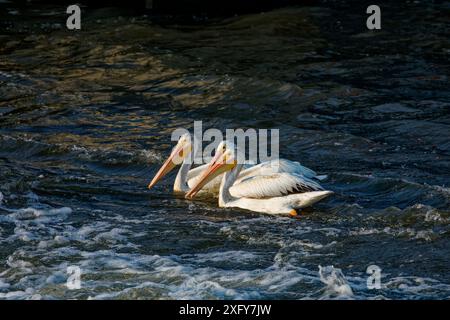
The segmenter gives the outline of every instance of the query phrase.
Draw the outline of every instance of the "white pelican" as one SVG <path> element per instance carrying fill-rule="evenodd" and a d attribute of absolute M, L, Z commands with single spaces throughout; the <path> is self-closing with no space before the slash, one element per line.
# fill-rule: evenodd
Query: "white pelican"
<path fill-rule="evenodd" d="M 174 192 L 185 194 L 196 184 L 204 171 L 208 166 L 207 164 L 191 169 L 193 156 L 191 138 L 189 134 L 184 134 L 179 139 L 176 145 L 169 156 L 158 171 L 148 186 L 150 190 L 156 183 L 179 164 L 181 165 L 175 180 L 173 188 Z M 268 175 L 276 173 L 288 173 L 303 175 L 311 185 L 317 186 L 317 183 L 309 179 L 315 179 L 322 180 L 327 176 L 318 176 L 314 171 L 295 162 L 284 159 L 278 159 L 264 162 L 260 164 L 245 168 L 240 173 L 236 182 L 239 183 L 244 179 L 258 175 Z M 201 191 L 203 195 L 209 196 L 218 194 L 220 186 L 222 175 L 218 175 L 202 187 Z M 223 152 L 226 150 L 226 143 L 223 141 L 218 145 L 217 150 Z M 232 195 L 238 197 L 242 196 L 241 190 L 230 189 Z"/>
<path fill-rule="evenodd" d="M 242 168 L 242 164 L 238 163 L 234 154 L 235 150 L 231 143 L 227 143 L 227 146 L 224 151 L 218 150 L 205 171 L 198 180 L 195 186 L 186 194 L 186 198 L 193 198 L 202 187 L 210 181 L 220 175 L 225 173 L 222 179 L 219 192 L 219 207 L 237 207 L 253 211 L 271 214 L 289 214 L 293 216 L 297 215 L 296 209 L 300 209 L 311 205 L 333 193 L 334 192 L 324 190 L 318 183 L 298 173 L 290 173 L 284 172 L 265 175 L 255 175 L 241 179 L 239 183 L 235 183 Z"/>
<path fill-rule="evenodd" d="M 187 156 L 192 155 L 192 146 L 191 139 L 189 134 L 184 134 L 179 139 L 176 146 L 173 149 L 170 155 L 160 168 L 148 186 L 149 189 L 153 187 L 156 183 L 180 163 L 181 165 L 176 177 L 173 188 L 174 192 L 179 193 L 187 193 L 190 189 L 189 184 L 189 180 L 198 175 L 208 166 L 206 164 L 193 169 L 190 169 L 192 165 L 192 158 Z M 211 191 L 214 182 L 207 184 L 204 189 L 206 192 Z"/>

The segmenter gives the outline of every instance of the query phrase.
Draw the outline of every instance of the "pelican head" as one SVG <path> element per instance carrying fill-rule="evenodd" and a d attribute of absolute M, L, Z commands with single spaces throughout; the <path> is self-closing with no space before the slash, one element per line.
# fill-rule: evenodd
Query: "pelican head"
<path fill-rule="evenodd" d="M 225 141 L 222 141 L 217 148 L 214 156 L 198 181 L 186 195 L 185 198 L 191 199 L 209 182 L 219 175 L 225 172 L 233 169 L 237 164 L 236 149 L 233 143 Z"/>
<path fill-rule="evenodd" d="M 191 139 L 190 134 L 186 133 L 179 138 L 176 146 L 172 150 L 171 154 L 169 156 L 160 168 L 148 186 L 149 189 L 153 187 L 159 180 L 169 173 L 172 169 L 181 164 L 186 157 L 191 153 L 192 147 Z"/>

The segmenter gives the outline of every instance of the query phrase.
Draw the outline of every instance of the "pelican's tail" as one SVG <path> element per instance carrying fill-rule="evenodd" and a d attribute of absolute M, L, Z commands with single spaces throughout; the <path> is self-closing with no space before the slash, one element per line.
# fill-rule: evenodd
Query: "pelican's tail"
<path fill-rule="evenodd" d="M 316 175 L 314 178 L 320 181 L 322 181 L 328 178 L 328 176 L 326 175 Z"/>
<path fill-rule="evenodd" d="M 328 191 L 324 190 L 326 191 L 315 191 L 298 194 L 295 194 L 298 198 L 296 202 L 297 208 L 301 208 L 308 207 L 321 200 L 334 193 L 332 191 Z"/>

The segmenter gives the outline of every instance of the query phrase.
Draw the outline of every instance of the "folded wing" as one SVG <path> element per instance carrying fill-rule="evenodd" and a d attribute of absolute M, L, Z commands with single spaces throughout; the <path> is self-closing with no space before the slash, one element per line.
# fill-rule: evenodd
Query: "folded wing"
<path fill-rule="evenodd" d="M 302 175 L 293 173 L 282 172 L 280 173 L 275 173 L 264 175 L 260 175 L 244 178 L 239 182 L 237 182 L 229 188 L 230 193 L 233 197 L 244 198 L 255 198 L 259 199 L 264 198 L 284 196 L 291 194 L 325 190 L 318 183 Z"/>

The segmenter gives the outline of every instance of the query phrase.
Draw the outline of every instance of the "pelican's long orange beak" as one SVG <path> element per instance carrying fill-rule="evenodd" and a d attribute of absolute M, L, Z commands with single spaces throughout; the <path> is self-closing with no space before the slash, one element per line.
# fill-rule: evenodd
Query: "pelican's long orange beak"
<path fill-rule="evenodd" d="M 203 173 L 201 177 L 198 181 L 192 188 L 184 197 L 188 199 L 191 199 L 209 182 L 219 175 L 234 168 L 237 162 L 233 159 L 230 160 L 227 156 L 227 154 L 221 151 L 217 151 L 214 157 L 210 162 L 208 166 Z"/>
<path fill-rule="evenodd" d="M 152 188 L 157 182 L 167 174 L 174 168 L 176 167 L 176 165 L 180 164 L 182 160 L 187 154 L 190 150 L 185 150 L 188 148 L 183 148 L 183 146 L 182 145 L 178 146 L 178 144 L 174 149 L 171 154 L 166 160 L 156 174 L 148 186 L 148 189 Z"/>

